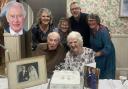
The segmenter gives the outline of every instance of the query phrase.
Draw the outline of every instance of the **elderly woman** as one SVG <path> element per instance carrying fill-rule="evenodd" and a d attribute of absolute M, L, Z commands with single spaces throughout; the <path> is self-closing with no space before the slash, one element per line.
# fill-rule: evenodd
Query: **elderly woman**
<path fill-rule="evenodd" d="M 71 31 L 70 26 L 69 19 L 65 17 L 64 17 L 60 19 L 58 25 L 58 31 L 61 37 L 60 40 L 64 47 L 66 51 L 66 53 L 69 49 L 67 45 L 67 40 L 66 40 L 69 33 Z"/>
<path fill-rule="evenodd" d="M 72 31 L 72 33 L 71 31 L 67 37 L 67 42 L 70 49 L 67 53 L 66 56 L 65 61 L 65 65 L 66 69 L 75 70 L 77 70 L 82 73 L 83 71 L 83 66 L 85 66 L 87 64 L 91 63 L 95 63 L 95 61 L 94 57 L 95 53 L 92 49 L 85 47 L 83 47 L 83 41 L 82 37 L 80 33 L 75 31 Z"/>
<path fill-rule="evenodd" d="M 37 18 L 37 24 L 34 24 L 36 25 L 31 28 L 32 30 L 32 37 L 33 45 L 32 46 L 33 50 L 35 50 L 37 46 L 37 44 L 42 43 L 48 42 L 47 41 L 47 37 L 48 33 L 52 32 L 54 29 L 54 27 L 52 21 L 52 14 L 50 10 L 46 8 L 41 8 L 38 13 Z"/>
<path fill-rule="evenodd" d="M 88 23 L 91 29 L 91 33 L 90 40 L 91 47 L 96 53 L 96 58 L 95 56 L 96 61 L 96 65 L 100 70 L 100 78 L 103 79 L 114 79 L 115 77 L 115 49 L 111 40 L 108 28 L 100 24 L 100 19 L 98 15 L 94 14 L 90 14 L 88 17 Z"/>

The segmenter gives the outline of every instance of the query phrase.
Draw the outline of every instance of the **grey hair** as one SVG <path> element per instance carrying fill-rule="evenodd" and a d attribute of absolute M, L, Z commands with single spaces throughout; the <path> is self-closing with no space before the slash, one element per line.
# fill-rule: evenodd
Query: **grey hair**
<path fill-rule="evenodd" d="M 23 16 L 25 17 L 26 15 L 26 11 L 22 3 L 20 3 L 15 1 L 11 1 L 9 2 L 3 7 L 1 12 L 1 16 L 6 16 L 6 18 L 7 18 L 10 8 L 14 6 L 18 6 L 21 7 L 21 8 L 23 12 Z"/>
<path fill-rule="evenodd" d="M 48 41 L 49 37 L 53 37 L 51 36 L 56 35 L 58 39 L 59 42 L 60 40 L 60 36 L 58 32 L 50 32 L 48 35 L 47 39 Z"/>
<path fill-rule="evenodd" d="M 80 9 L 79 3 L 75 1 L 73 1 L 72 3 L 71 1 L 70 7 L 70 9 L 72 5 L 77 4 Z"/>
<path fill-rule="evenodd" d="M 83 39 L 80 33 L 76 31 L 72 31 L 72 33 L 71 31 L 67 37 L 67 41 L 69 46 L 69 39 L 72 38 L 76 39 L 81 47 L 83 47 Z"/>
<path fill-rule="evenodd" d="M 49 9 L 45 8 L 42 8 L 38 11 L 37 16 L 37 23 L 41 23 L 41 16 L 43 12 L 49 13 L 48 14 L 50 17 L 50 24 L 52 24 L 53 17 L 51 11 Z"/>
<path fill-rule="evenodd" d="M 88 15 L 88 20 L 96 20 L 96 21 L 99 25 L 101 21 L 100 20 L 100 16 L 99 18 L 98 14 L 94 14 L 92 13 Z"/>

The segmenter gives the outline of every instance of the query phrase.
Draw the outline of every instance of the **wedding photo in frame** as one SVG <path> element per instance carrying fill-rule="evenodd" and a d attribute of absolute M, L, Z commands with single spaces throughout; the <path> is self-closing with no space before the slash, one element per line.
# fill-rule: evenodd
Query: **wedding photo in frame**
<path fill-rule="evenodd" d="M 39 56 L 37 57 L 25 58 L 17 61 L 13 61 L 9 62 L 8 67 L 8 77 L 9 83 L 8 81 L 9 89 L 22 89 L 38 85 L 45 83 L 47 83 L 47 76 L 46 61 L 45 56 Z"/>
<path fill-rule="evenodd" d="M 97 68 L 92 67 L 88 66 L 84 66 L 84 87 L 91 89 L 98 89 L 99 78 L 100 70 Z"/>
<path fill-rule="evenodd" d="M 128 0 L 120 0 L 120 17 L 128 17 Z"/>

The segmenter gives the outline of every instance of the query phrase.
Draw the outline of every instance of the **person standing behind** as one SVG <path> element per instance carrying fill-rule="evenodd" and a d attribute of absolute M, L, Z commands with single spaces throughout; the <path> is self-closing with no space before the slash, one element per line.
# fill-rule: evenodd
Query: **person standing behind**
<path fill-rule="evenodd" d="M 72 2 L 70 5 L 70 10 L 72 15 L 69 19 L 71 25 L 71 29 L 74 31 L 77 31 L 82 35 L 83 39 L 83 44 L 84 42 L 83 46 L 86 47 L 90 47 L 89 38 L 90 40 L 90 29 L 87 22 L 87 18 L 88 14 L 86 13 L 82 13 L 81 10 L 80 5 L 79 7 L 78 2 Z"/>
<path fill-rule="evenodd" d="M 2 15 L 4 13 L 6 16 L 7 21 L 9 25 L 9 27 L 7 27 L 4 31 L 9 33 L 13 36 L 17 36 L 22 35 L 25 31 L 23 27 L 24 27 L 25 20 L 26 14 L 26 12 L 23 5 L 20 3 L 15 1 L 11 1 L 7 3 L 3 8 L 1 12 Z"/>
<path fill-rule="evenodd" d="M 70 49 L 69 48 L 67 45 L 67 36 L 71 30 L 70 27 L 69 19 L 64 17 L 60 19 L 58 25 L 58 31 L 61 37 L 60 36 L 60 40 L 64 47 L 66 52 Z"/>
<path fill-rule="evenodd" d="M 91 29 L 90 41 L 91 47 L 96 53 L 95 57 L 96 61 L 96 64 L 97 68 L 101 69 L 100 70 L 100 74 L 99 78 L 102 79 L 115 79 L 115 67 L 116 69 L 115 62 L 115 49 L 113 43 L 112 43 L 108 28 L 100 24 L 100 17 L 96 14 L 90 14 L 88 17 L 88 23 Z"/>
<path fill-rule="evenodd" d="M 32 32 L 32 42 L 33 40 L 32 45 L 32 50 L 35 50 L 37 46 L 37 44 L 42 43 L 46 43 L 47 41 L 47 37 L 50 32 L 53 32 L 54 28 L 52 21 L 53 17 L 52 18 L 52 14 L 50 10 L 46 8 L 41 8 L 38 13 L 37 16 L 37 23 L 31 28 Z"/>

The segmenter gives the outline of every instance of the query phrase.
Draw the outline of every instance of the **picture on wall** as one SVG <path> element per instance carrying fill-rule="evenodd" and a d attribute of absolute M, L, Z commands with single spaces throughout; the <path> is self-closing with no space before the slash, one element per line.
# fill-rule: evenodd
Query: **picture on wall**
<path fill-rule="evenodd" d="M 46 61 L 45 56 L 37 56 L 39 57 L 35 57 L 25 58 L 17 61 L 13 61 L 9 62 L 8 67 L 8 75 L 9 85 L 9 89 L 22 89 L 38 85 L 45 83 L 47 83 L 47 76 L 46 65 Z"/>
<path fill-rule="evenodd" d="M 128 17 L 128 0 L 120 0 L 120 17 Z"/>

